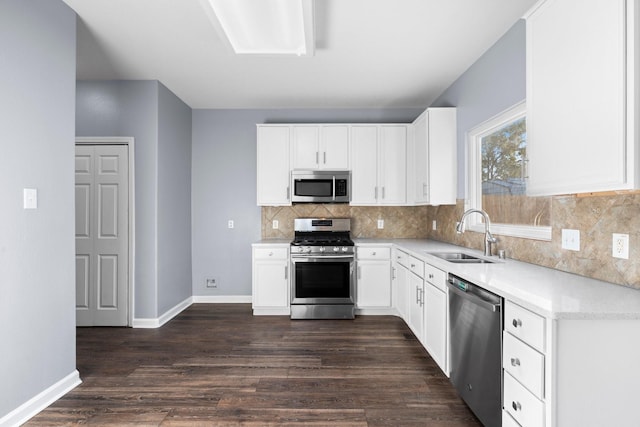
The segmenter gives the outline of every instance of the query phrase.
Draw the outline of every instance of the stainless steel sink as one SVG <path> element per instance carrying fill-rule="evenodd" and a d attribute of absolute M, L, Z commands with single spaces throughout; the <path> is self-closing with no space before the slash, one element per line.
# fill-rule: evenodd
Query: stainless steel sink
<path fill-rule="evenodd" d="M 453 263 L 475 264 L 476 263 L 493 263 L 493 261 L 471 255 L 461 252 L 425 252 L 427 253 Z"/>

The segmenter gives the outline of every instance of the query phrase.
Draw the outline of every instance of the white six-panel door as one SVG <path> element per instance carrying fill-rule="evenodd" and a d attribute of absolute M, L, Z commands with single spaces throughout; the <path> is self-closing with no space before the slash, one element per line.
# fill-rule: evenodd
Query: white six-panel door
<path fill-rule="evenodd" d="M 128 147 L 124 145 L 77 145 L 75 161 L 76 265 L 76 314 L 78 326 L 128 326 L 128 229 L 128 182 L 129 176 Z"/>

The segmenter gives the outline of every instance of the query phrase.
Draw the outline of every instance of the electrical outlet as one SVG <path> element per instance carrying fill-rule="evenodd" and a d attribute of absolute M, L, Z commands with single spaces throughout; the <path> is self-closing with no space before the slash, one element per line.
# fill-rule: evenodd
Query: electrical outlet
<path fill-rule="evenodd" d="M 380 229 L 384 229 L 384 220 L 382 219 L 378 219 L 377 222 L 377 228 Z"/>
<path fill-rule="evenodd" d="M 206 281 L 206 287 L 209 288 L 217 288 L 217 282 L 215 278 L 207 278 Z"/>
<path fill-rule="evenodd" d="M 432 230 L 437 230 L 437 222 L 438 221 L 434 220 L 432 222 Z"/>
<path fill-rule="evenodd" d="M 612 255 L 614 258 L 629 259 L 629 234 L 623 234 L 613 233 L 612 246 Z"/>
<path fill-rule="evenodd" d="M 228 227 L 229 229 L 233 229 L 234 227 L 234 221 L 232 220 L 228 220 Z"/>
<path fill-rule="evenodd" d="M 273 220 L 272 223 L 272 229 L 279 229 L 279 221 L 277 220 Z"/>
<path fill-rule="evenodd" d="M 562 248 L 565 249 L 575 251 L 580 251 L 580 231 L 571 229 L 562 229 Z"/>

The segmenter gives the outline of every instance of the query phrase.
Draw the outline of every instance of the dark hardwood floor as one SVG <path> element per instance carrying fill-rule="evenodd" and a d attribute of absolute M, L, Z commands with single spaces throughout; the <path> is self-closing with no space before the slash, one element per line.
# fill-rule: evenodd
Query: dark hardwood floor
<path fill-rule="evenodd" d="M 47 426 L 83 424 L 125 426 L 401 426 L 477 426 L 481 425 L 457 395 L 447 379 L 401 320 L 391 316 L 362 316 L 352 320 L 293 321 L 286 317 L 253 317 L 249 304 L 195 304 L 160 329 L 100 328 L 78 328 L 77 333 L 77 364 L 83 383 L 26 424 L 30 426 Z"/>

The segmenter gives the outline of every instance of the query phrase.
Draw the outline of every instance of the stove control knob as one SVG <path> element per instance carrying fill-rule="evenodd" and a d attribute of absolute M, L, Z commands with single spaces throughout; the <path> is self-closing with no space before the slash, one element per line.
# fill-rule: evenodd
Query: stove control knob
<path fill-rule="evenodd" d="M 311 253 L 311 249 L 312 250 L 310 246 L 308 246 L 305 248 L 305 252 L 307 253 Z"/>
<path fill-rule="evenodd" d="M 342 251 L 344 252 L 347 252 L 348 251 L 348 247 L 344 246 L 346 247 L 342 247 Z"/>
<path fill-rule="evenodd" d="M 341 249 L 338 247 L 333 247 L 333 251 L 336 252 L 337 252 Z"/>
<path fill-rule="evenodd" d="M 320 253 L 325 252 L 326 248 L 323 246 L 322 245 L 319 249 L 319 251 L 322 252 Z"/>

